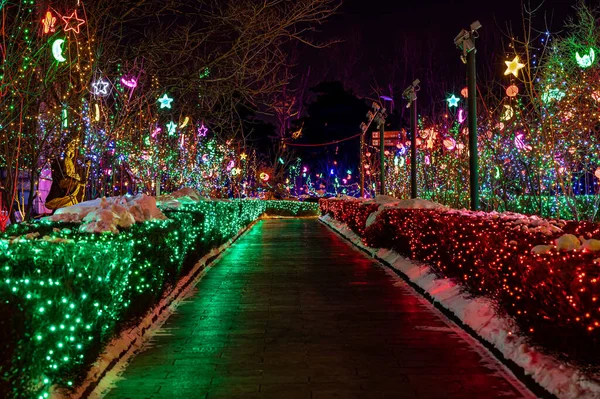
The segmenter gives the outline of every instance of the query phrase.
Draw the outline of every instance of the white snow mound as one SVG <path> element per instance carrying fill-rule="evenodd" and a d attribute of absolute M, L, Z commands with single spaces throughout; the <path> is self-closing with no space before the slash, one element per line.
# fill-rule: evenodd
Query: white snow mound
<path fill-rule="evenodd" d="M 157 202 L 159 207 L 166 209 L 175 209 L 179 208 L 182 204 L 189 203 L 197 203 L 203 199 L 199 193 L 199 192 L 192 188 L 182 188 L 170 194 L 162 195 L 156 197 Z"/>
<path fill-rule="evenodd" d="M 441 204 L 427 200 L 417 198 L 417 199 L 400 200 L 390 196 L 380 195 L 376 197 L 374 202 L 380 205 L 377 211 L 370 214 L 366 222 L 366 227 L 368 227 L 374 223 L 381 212 L 386 209 L 429 209 L 448 210 L 448 208 Z"/>
<path fill-rule="evenodd" d="M 152 220 L 164 220 L 168 218 L 156 207 L 156 198 L 141 194 L 134 197 L 126 196 L 103 198 L 83 202 L 72 206 L 59 209 L 55 214 L 44 219 L 57 222 L 59 221 L 72 223 L 81 222 L 82 224 L 79 229 L 81 232 L 98 233 L 107 232 L 118 233 L 120 228 L 128 228 L 134 224 Z"/>

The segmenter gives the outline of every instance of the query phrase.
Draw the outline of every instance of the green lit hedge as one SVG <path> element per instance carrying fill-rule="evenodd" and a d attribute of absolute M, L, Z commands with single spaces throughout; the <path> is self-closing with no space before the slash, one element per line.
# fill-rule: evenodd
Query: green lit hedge
<path fill-rule="evenodd" d="M 78 232 L 76 225 L 44 222 L 12 226 L 0 239 L 0 265 L 3 283 L 0 287 L 0 294 L 4 300 L 0 304 L 0 343 L 3 355 L 0 361 L 0 398 L 48 397 L 52 386 L 61 387 L 75 386 L 80 382 L 107 342 L 124 328 L 138 322 L 182 276 L 190 270 L 196 260 L 213 248 L 222 244 L 263 214 L 288 216 L 317 215 L 319 204 L 280 201 L 234 200 L 230 201 L 205 201 L 165 212 L 169 219 L 138 224 L 119 234 L 88 234 Z M 8 237 L 39 233 L 39 238 L 9 241 Z"/>

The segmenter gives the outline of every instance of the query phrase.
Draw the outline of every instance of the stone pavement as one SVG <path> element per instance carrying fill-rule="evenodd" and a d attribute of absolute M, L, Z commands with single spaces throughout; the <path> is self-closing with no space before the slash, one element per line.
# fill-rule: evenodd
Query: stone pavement
<path fill-rule="evenodd" d="M 230 248 L 199 283 L 195 295 L 179 307 L 144 351 L 137 355 L 106 399 L 140 398 L 315 398 L 512 398 L 533 397 L 496 361 L 403 282 L 350 245 L 316 220 L 263 220 Z"/>

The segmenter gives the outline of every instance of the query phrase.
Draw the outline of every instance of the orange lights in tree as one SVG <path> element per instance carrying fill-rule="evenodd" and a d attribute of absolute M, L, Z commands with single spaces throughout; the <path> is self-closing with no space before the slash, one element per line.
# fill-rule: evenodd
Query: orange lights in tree
<path fill-rule="evenodd" d="M 44 34 L 53 33 L 55 32 L 55 27 L 57 19 L 50 11 L 47 11 L 44 18 L 43 18 L 41 22 L 43 27 L 43 32 Z"/>
<path fill-rule="evenodd" d="M 84 19 L 80 19 L 77 14 L 77 13 L 76 9 L 70 16 L 62 16 L 61 18 L 65 24 L 64 30 L 65 32 L 72 31 L 78 34 L 80 33 L 80 28 L 84 23 L 85 25 L 85 21 Z"/>
<path fill-rule="evenodd" d="M 514 85 L 510 85 L 506 90 L 506 95 L 509 97 L 514 97 L 519 93 L 519 89 L 518 86 Z"/>

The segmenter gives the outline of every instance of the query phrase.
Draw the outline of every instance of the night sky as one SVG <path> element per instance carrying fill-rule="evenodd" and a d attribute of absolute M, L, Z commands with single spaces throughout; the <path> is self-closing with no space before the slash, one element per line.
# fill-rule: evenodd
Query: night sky
<path fill-rule="evenodd" d="M 500 71 L 504 54 L 502 43 L 507 38 L 503 33 L 508 23 L 520 27 L 520 0 L 483 1 L 479 0 L 455 1 L 449 0 L 381 1 L 345 0 L 338 14 L 320 28 L 319 39 L 336 38 L 344 41 L 326 50 L 303 50 L 298 64 L 300 73 L 311 66 L 311 85 L 321 80 L 340 80 L 358 94 L 364 96 L 371 95 L 374 82 L 381 86 L 404 85 L 410 77 L 390 75 L 403 74 L 406 69 L 401 62 L 395 66 L 394 61 L 403 60 L 403 46 L 422 54 L 418 63 L 436 63 L 433 68 L 422 65 L 415 66 L 415 70 L 406 73 L 419 76 L 425 70 L 436 68 L 440 81 L 452 83 L 461 79 L 464 69 L 452 40 L 462 28 L 468 28 L 471 22 L 478 19 L 483 26 L 480 30 L 482 46 L 477 57 L 493 57 Z M 573 6 L 577 1 L 547 0 L 542 8 L 552 22 L 551 32 L 560 31 L 567 16 L 573 14 Z"/>

